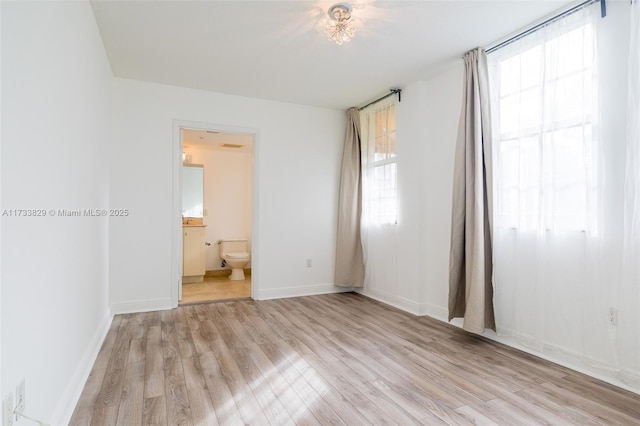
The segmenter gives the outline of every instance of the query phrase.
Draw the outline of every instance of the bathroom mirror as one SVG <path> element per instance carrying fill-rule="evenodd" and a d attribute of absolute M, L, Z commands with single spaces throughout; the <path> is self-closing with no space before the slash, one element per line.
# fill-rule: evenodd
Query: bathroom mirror
<path fill-rule="evenodd" d="M 184 164 L 182 170 L 182 216 L 184 217 L 203 218 L 204 194 L 204 174 L 203 165 L 191 164 Z"/>

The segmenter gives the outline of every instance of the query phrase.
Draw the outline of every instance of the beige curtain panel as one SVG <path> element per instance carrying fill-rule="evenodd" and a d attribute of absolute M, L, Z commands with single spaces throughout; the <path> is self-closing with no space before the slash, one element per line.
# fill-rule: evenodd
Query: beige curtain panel
<path fill-rule="evenodd" d="M 362 209 L 362 179 L 361 156 L 361 138 L 359 112 L 356 108 L 350 108 L 347 112 L 347 126 L 344 146 L 339 198 L 338 227 L 334 283 L 336 286 L 349 287 L 364 287 L 364 272 L 363 251 L 361 242 L 360 225 Z"/>
<path fill-rule="evenodd" d="M 495 329 L 493 301 L 491 224 L 492 205 L 491 192 L 492 188 L 491 169 L 490 131 L 491 125 L 489 102 L 489 82 L 486 55 L 483 49 L 476 49 L 464 55 L 465 75 L 462 106 L 455 157 L 452 208 L 452 222 L 449 279 L 449 320 L 458 317 L 464 318 L 463 328 L 470 332 L 481 334 L 487 328 Z"/>

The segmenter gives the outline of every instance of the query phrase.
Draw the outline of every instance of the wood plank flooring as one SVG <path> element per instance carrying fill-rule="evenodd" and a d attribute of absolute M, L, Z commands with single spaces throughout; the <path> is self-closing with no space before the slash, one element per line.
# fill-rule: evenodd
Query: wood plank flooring
<path fill-rule="evenodd" d="M 354 293 L 346 293 L 256 302 L 251 300 L 182 306 L 175 310 L 116 316 L 73 415 L 71 425 L 241 425 L 412 424 L 499 425 L 569 424 L 584 425 L 640 425 L 640 396 L 538 358 L 476 336 L 427 317 L 416 317 Z"/>

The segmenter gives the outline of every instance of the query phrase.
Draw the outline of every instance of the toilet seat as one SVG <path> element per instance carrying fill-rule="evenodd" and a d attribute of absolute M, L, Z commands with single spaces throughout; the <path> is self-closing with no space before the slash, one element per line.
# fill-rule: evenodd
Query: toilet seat
<path fill-rule="evenodd" d="M 219 240 L 220 248 L 219 250 L 220 256 L 224 261 L 221 266 L 226 266 L 231 268 L 231 273 L 228 280 L 237 281 L 245 280 L 244 268 L 247 267 L 250 261 L 251 255 L 249 247 L 249 243 L 247 239 L 225 239 Z"/>
<path fill-rule="evenodd" d="M 224 255 L 230 259 L 245 259 L 249 257 L 249 253 L 245 252 L 229 252 Z"/>

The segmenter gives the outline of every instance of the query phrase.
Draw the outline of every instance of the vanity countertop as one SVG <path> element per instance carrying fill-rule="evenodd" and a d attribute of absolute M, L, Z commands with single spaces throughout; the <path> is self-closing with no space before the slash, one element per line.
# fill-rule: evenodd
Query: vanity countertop
<path fill-rule="evenodd" d="M 205 227 L 208 225 L 202 224 L 184 224 L 181 226 L 186 227 Z"/>

